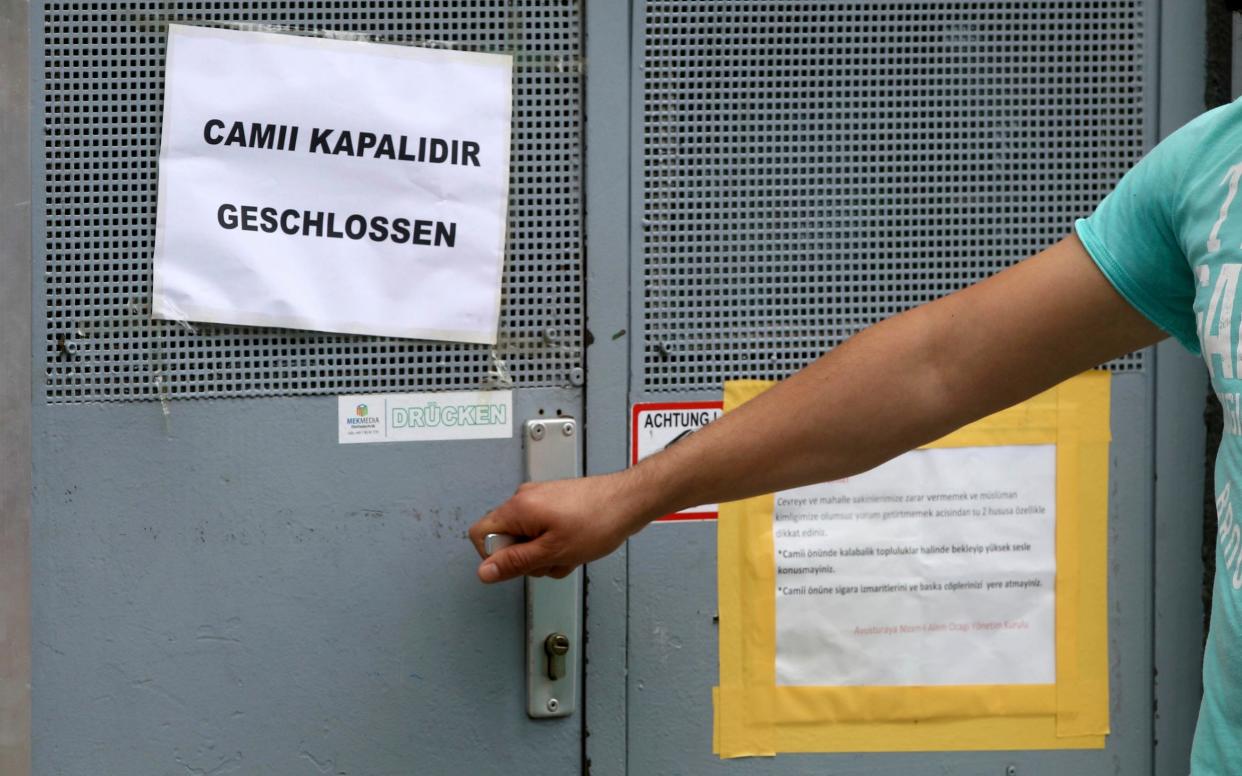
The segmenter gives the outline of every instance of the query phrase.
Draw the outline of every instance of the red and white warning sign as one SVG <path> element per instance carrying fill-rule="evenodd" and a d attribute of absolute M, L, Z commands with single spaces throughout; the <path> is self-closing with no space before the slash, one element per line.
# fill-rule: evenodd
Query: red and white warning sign
<path fill-rule="evenodd" d="M 638 403 L 632 407 L 631 465 L 680 441 L 722 415 L 723 403 L 719 401 L 696 402 Z M 717 516 L 717 504 L 710 504 L 690 508 L 659 519 L 663 521 L 686 520 L 714 520 Z"/>

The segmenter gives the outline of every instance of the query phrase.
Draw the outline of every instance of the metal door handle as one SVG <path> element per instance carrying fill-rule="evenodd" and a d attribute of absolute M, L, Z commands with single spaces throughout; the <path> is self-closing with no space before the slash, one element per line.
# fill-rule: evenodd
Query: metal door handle
<path fill-rule="evenodd" d="M 577 708 L 582 664 L 582 571 L 577 569 L 564 579 L 529 577 L 525 578 L 526 618 L 526 658 L 528 701 L 527 714 L 533 718 L 563 717 L 571 715 Z M 572 478 L 581 476 L 577 427 L 575 419 L 563 418 L 530 421 L 525 424 L 524 439 L 527 481 L 537 481 Z M 484 537 L 484 552 L 488 556 L 523 539 L 506 534 L 492 533 Z"/>
<path fill-rule="evenodd" d="M 509 534 L 495 533 L 485 534 L 484 543 L 484 552 L 485 556 L 490 556 L 501 549 L 511 546 L 517 542 L 517 538 Z"/>

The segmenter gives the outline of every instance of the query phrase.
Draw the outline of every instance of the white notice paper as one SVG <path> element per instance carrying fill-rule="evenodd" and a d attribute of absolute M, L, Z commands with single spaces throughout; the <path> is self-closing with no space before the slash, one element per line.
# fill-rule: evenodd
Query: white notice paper
<path fill-rule="evenodd" d="M 494 439 L 513 438 L 513 410 L 512 391 L 501 391 L 472 391 L 338 396 L 337 426 L 339 444 L 416 441 Z"/>
<path fill-rule="evenodd" d="M 1055 682 L 1055 445 L 932 449 L 912 452 L 856 477 L 775 494 L 774 531 L 776 574 L 776 664 L 777 684 L 823 686 L 861 685 L 880 686 L 1004 684 L 1049 684 Z"/>
<path fill-rule="evenodd" d="M 639 403 L 632 406 L 631 466 L 681 441 L 723 415 L 723 403 L 719 401 L 677 402 Z M 671 515 L 658 518 L 656 522 L 717 519 L 718 505 L 708 504 L 688 508 Z"/>
<path fill-rule="evenodd" d="M 169 27 L 151 315 L 161 318 L 480 343 L 496 343 L 509 178 L 512 58 L 508 56 L 175 25 Z"/>

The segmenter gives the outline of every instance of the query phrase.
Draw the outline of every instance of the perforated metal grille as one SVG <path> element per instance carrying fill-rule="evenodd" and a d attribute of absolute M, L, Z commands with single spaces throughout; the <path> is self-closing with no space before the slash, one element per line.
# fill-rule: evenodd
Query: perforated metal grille
<path fill-rule="evenodd" d="M 387 1 L 326 0 L 313 2 L 45 2 L 43 20 L 46 197 L 45 250 L 47 397 L 50 402 L 177 397 L 215 397 L 466 388 L 512 382 L 518 386 L 567 385 L 580 380 L 583 296 L 581 211 L 582 139 L 581 9 L 579 0 L 423 0 Z M 350 33 L 385 41 L 515 54 L 516 59 L 510 226 L 499 344 L 494 357 L 490 348 L 279 330 L 197 325 L 194 332 L 178 325 L 148 320 L 166 29 L 171 22 L 207 25 L 272 24 L 305 34 Z"/>
<path fill-rule="evenodd" d="M 755 2 L 748 0 L 647 0 L 643 6 L 642 103 L 643 387 L 650 391 L 717 388 L 726 377 L 782 378 L 866 325 L 975 281 L 1065 235 L 1141 155 L 1144 143 L 1143 0 L 839 2 Z M 1144 356 L 1136 353 L 1111 364 L 1114 369 L 1141 369 Z"/>

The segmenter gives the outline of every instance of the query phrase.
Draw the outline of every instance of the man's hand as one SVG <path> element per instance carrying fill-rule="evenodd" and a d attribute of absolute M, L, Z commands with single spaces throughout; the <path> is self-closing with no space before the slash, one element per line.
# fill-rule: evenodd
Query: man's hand
<path fill-rule="evenodd" d="M 877 324 L 854 337 L 766 393 L 623 473 L 527 486 L 471 529 L 471 536 L 480 553 L 485 533 L 505 533 L 533 539 L 500 552 L 478 572 L 485 582 L 526 574 L 565 575 L 579 564 L 606 555 L 649 520 L 696 504 L 718 503 L 857 474 L 1120 355 L 1157 342 L 1166 335 L 1134 309 L 1109 283 L 1073 234 L 1039 254 L 980 283 Z"/>
<path fill-rule="evenodd" d="M 472 526 L 468 533 L 483 561 L 478 570 L 480 580 L 490 583 L 525 575 L 563 577 L 580 565 L 609 554 L 650 519 L 636 498 L 636 491 L 626 471 L 592 478 L 524 484 L 505 502 Z M 528 540 L 501 550 L 489 558 L 484 555 L 483 540 L 488 533 L 503 533 Z"/>

